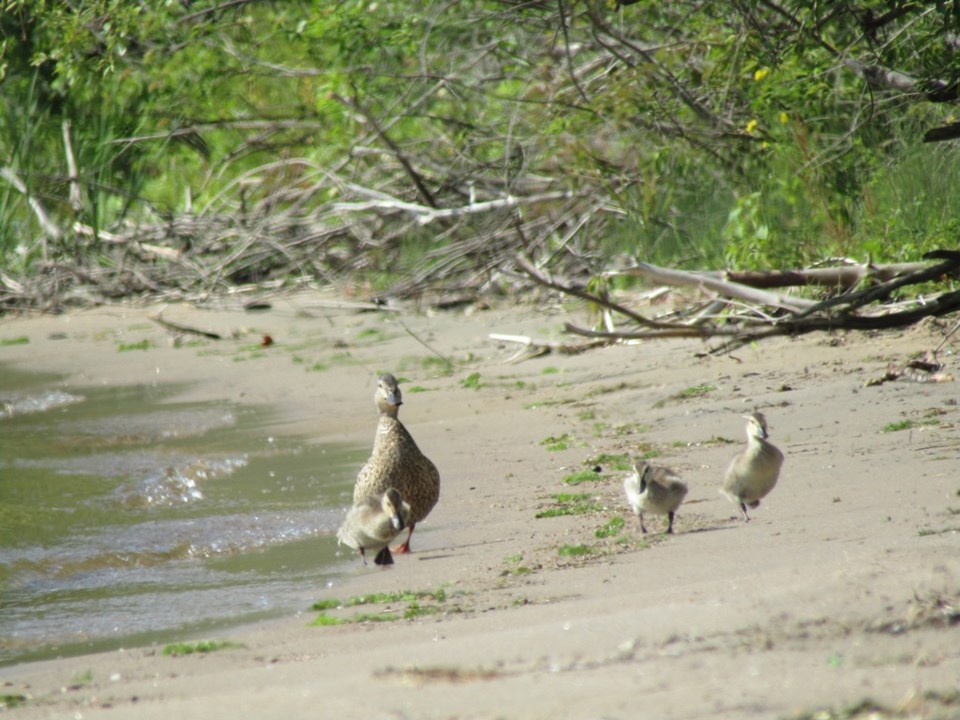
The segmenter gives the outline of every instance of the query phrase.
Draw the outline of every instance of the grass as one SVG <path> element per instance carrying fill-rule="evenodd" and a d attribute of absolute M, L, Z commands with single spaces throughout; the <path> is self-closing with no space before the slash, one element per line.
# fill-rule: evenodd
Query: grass
<path fill-rule="evenodd" d="M 5 693 L 0 695 L 0 710 L 12 709 L 17 707 L 26 703 L 28 699 L 25 695 L 14 693 Z"/>
<path fill-rule="evenodd" d="M 333 626 L 342 624 L 345 622 L 343 619 L 327 615 L 325 613 L 321 613 L 312 621 L 311 626 Z"/>
<path fill-rule="evenodd" d="M 401 616 L 396 613 L 388 612 L 384 612 L 380 613 L 362 613 L 355 615 L 348 620 L 343 621 L 345 622 L 354 623 L 361 623 L 372 622 L 376 623 L 383 622 L 392 622 L 400 619 Z"/>
<path fill-rule="evenodd" d="M 603 479 L 599 473 L 591 470 L 574 473 L 565 477 L 562 482 L 568 485 L 578 485 L 587 482 L 595 482 Z"/>
<path fill-rule="evenodd" d="M 82 685 L 90 683 L 93 679 L 94 675 L 92 669 L 88 669 L 81 672 L 76 672 L 71 681 L 75 684 Z"/>
<path fill-rule="evenodd" d="M 557 506 L 539 512 L 534 516 L 538 519 L 574 515 L 587 514 L 603 510 L 602 505 L 595 502 L 591 494 L 583 493 L 560 493 L 552 496 Z"/>
<path fill-rule="evenodd" d="M 595 531 L 595 537 L 602 539 L 612 537 L 618 535 L 623 529 L 625 525 L 625 521 L 622 517 L 618 516 L 613 518 Z"/>
<path fill-rule="evenodd" d="M 579 545 L 563 545 L 558 548 L 558 554 L 562 557 L 580 557 L 592 554 L 593 553 L 593 549 L 586 545 L 581 544 Z"/>
<path fill-rule="evenodd" d="M 357 335 L 357 339 L 369 339 L 375 341 L 381 341 L 386 339 L 386 334 L 383 330 L 376 328 L 364 328 Z"/>
<path fill-rule="evenodd" d="M 454 364 L 448 359 L 431 355 L 423 358 L 420 362 L 422 368 L 426 370 L 432 370 L 440 373 L 446 376 L 450 375 L 454 372 L 455 368 Z"/>
<path fill-rule="evenodd" d="M 148 350 L 152 345 L 149 340 L 144 339 L 144 340 L 134 343 L 120 343 L 117 347 L 117 352 L 142 351 Z"/>
<path fill-rule="evenodd" d="M 664 400 L 661 400 L 654 404 L 654 408 L 663 408 L 668 400 L 682 401 L 704 397 L 717 389 L 714 385 L 704 384 L 697 385 L 688 387 L 670 396 Z"/>
<path fill-rule="evenodd" d="M 563 435 L 557 436 L 550 436 L 541 441 L 540 444 L 544 446 L 548 452 L 556 452 L 568 449 L 572 440 L 569 434 L 565 433 Z"/>
<path fill-rule="evenodd" d="M 29 337 L 25 336 L 21 336 L 13 338 L 0 338 L 0 346 L 10 346 L 27 344 L 30 342 Z"/>
<path fill-rule="evenodd" d="M 474 372 L 461 381 L 461 386 L 466 389 L 479 389 L 481 386 L 481 376 L 479 372 Z"/>
<path fill-rule="evenodd" d="M 243 645 L 229 641 L 217 641 L 205 640 L 203 641 L 186 642 L 169 644 L 164 647 L 162 653 L 166 656 L 176 657 L 194 654 L 204 654 L 226 649 L 233 649 L 245 647 Z"/>
<path fill-rule="evenodd" d="M 881 430 L 883 432 L 896 432 L 922 426 L 939 425 L 939 419 L 931 418 L 920 420 L 906 419 L 885 425 Z"/>
<path fill-rule="evenodd" d="M 523 555 L 518 553 L 505 558 L 503 562 L 513 566 L 502 572 L 501 575 L 523 575 L 533 573 L 532 569 L 521 564 L 523 561 Z"/>
<path fill-rule="evenodd" d="M 320 611 L 318 616 L 312 621 L 311 626 L 329 626 L 369 622 L 391 622 L 403 619 L 411 619 L 440 613 L 441 609 L 438 605 L 420 604 L 424 599 L 439 603 L 447 601 L 447 593 L 442 587 L 432 591 L 403 591 L 384 593 L 375 593 L 351 597 L 345 600 L 333 599 L 319 600 L 311 605 L 311 610 Z M 374 605 L 384 605 L 401 602 L 409 603 L 403 612 L 393 611 L 358 613 L 350 617 L 342 618 L 329 615 L 325 612 L 334 609 Z"/>
<path fill-rule="evenodd" d="M 630 457 L 628 453 L 611 454 L 612 453 L 601 453 L 584 461 L 585 465 L 593 467 L 607 467 L 613 471 L 627 471 L 631 470 L 633 465 Z"/>

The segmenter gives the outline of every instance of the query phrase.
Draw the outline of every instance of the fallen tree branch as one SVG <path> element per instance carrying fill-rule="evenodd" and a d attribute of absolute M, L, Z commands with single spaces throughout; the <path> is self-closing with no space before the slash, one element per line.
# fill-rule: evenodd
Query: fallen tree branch
<path fill-rule="evenodd" d="M 591 342 L 576 344 L 560 343 L 553 341 L 536 341 L 528 336 L 509 335 L 493 333 L 489 335 L 491 340 L 516 343 L 522 345 L 518 352 L 508 359 L 506 363 L 514 363 L 553 353 L 563 355 L 576 355 L 598 347 L 603 347 L 612 344 L 613 340 L 607 338 L 597 339 Z"/>
<path fill-rule="evenodd" d="M 350 184 L 349 189 L 355 193 L 371 196 L 371 200 L 358 202 L 342 202 L 334 204 L 333 209 L 342 212 L 362 212 L 379 209 L 405 212 L 414 216 L 420 225 L 426 225 L 438 219 L 456 218 L 525 205 L 569 199 L 574 195 L 567 190 L 522 197 L 509 195 L 495 200 L 473 203 L 469 205 L 453 208 L 435 208 L 403 201 L 383 193 L 356 186 Z"/>
<path fill-rule="evenodd" d="M 714 291 L 723 296 L 775 307 L 794 312 L 805 310 L 815 305 L 816 301 L 772 293 L 705 274 L 701 274 L 663 268 L 647 263 L 639 263 L 632 267 L 619 271 L 618 274 L 642 277 L 658 283 L 677 286 L 700 287 Z"/>
<path fill-rule="evenodd" d="M 690 326 L 672 323 L 664 323 L 651 320 L 620 305 L 607 299 L 567 285 L 551 280 L 545 276 L 527 259 L 521 255 L 517 255 L 515 261 L 519 268 L 537 283 L 560 292 L 578 297 L 587 301 L 621 314 L 642 326 L 657 330 L 680 329 L 691 330 Z"/>
<path fill-rule="evenodd" d="M 835 330 L 878 330 L 909 326 L 924 318 L 941 316 L 960 310 L 960 291 L 951 291 L 907 303 L 908 309 L 892 309 L 888 303 L 872 314 L 858 313 L 869 303 L 888 300 L 893 292 L 910 285 L 929 282 L 956 275 L 960 269 L 960 252 L 941 250 L 924 255 L 927 260 L 938 259 L 942 261 L 932 266 L 926 263 L 913 263 L 889 267 L 885 272 L 892 275 L 891 279 L 860 291 L 842 295 L 819 302 L 765 291 L 722 279 L 719 273 L 696 273 L 665 269 L 645 263 L 606 275 L 634 275 L 673 285 L 709 289 L 730 300 L 722 304 L 726 309 L 747 302 L 751 315 L 718 315 L 721 305 L 719 300 L 712 301 L 706 310 L 697 311 L 690 323 L 670 323 L 654 322 L 605 298 L 547 279 L 525 258 L 518 258 L 517 265 L 540 284 L 597 304 L 636 322 L 642 329 L 634 331 L 604 331 L 584 328 L 571 323 L 564 326 L 566 332 L 606 343 L 640 340 L 676 338 L 724 338 L 727 342 L 710 352 L 724 352 L 734 347 L 769 337 Z M 775 314 L 764 312 L 762 307 L 771 307 L 781 311 Z"/>
<path fill-rule="evenodd" d="M 220 334 L 174 323 L 163 319 L 162 313 L 160 313 L 150 318 L 154 322 L 171 331 L 183 334 L 192 334 L 209 339 L 216 340 L 223 339 Z"/>

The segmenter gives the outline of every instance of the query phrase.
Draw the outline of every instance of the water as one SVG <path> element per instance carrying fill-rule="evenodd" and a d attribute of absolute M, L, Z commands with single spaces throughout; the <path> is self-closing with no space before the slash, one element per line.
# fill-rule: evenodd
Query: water
<path fill-rule="evenodd" d="M 64 390 L 56 378 L 31 375 L 4 368 L 0 370 L 0 664 L 154 642 L 263 617 L 304 610 L 353 556 L 337 557 L 335 533 L 366 450 L 316 444 L 297 438 L 271 436 L 277 420 L 269 409 L 236 406 L 226 403 L 176 403 L 177 386 L 149 386 Z"/>

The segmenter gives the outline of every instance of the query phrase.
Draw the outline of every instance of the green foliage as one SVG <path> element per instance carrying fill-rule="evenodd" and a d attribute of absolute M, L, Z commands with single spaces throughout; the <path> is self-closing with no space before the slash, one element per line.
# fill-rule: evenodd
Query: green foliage
<path fill-rule="evenodd" d="M 348 623 L 379 622 L 390 622 L 402 619 L 411 619 L 441 612 L 441 608 L 434 604 L 422 604 L 422 600 L 429 600 L 435 603 L 444 603 L 447 599 L 447 592 L 442 588 L 432 591 L 404 591 L 385 593 L 376 593 L 352 597 L 345 600 L 328 599 L 317 601 L 311 606 L 311 610 L 320 611 L 318 616 L 312 622 L 312 626 L 330 626 Z M 408 603 L 406 609 L 401 613 L 390 611 L 371 613 L 357 613 L 346 619 L 329 615 L 325 612 L 332 609 L 362 606 L 391 604 L 400 602 Z"/>
<path fill-rule="evenodd" d="M 566 450 L 572 441 L 571 435 L 565 433 L 559 436 L 550 436 L 541 441 L 540 444 L 544 446 L 548 452 L 556 452 Z"/>
<path fill-rule="evenodd" d="M 344 623 L 344 620 L 333 616 L 327 615 L 324 613 L 320 613 L 311 623 L 312 626 L 325 627 L 339 625 Z"/>
<path fill-rule="evenodd" d="M 517 4 L 473 0 L 411 4 L 362 2 L 247 3 L 102 0 L 76 3 L 5 0 L 0 20 L 0 266 L 10 275 L 37 273 L 47 263 L 83 256 L 92 267 L 124 273 L 124 260 L 107 251 L 111 233 L 142 226 L 162 229 L 147 241 L 175 253 L 192 250 L 198 219 L 229 228 L 212 248 L 225 282 L 256 282 L 274 271 L 323 277 L 336 272 L 362 272 L 372 289 L 438 265 L 446 275 L 470 262 L 487 272 L 513 254 L 479 214 L 443 227 L 335 206 L 366 182 L 366 196 L 446 209 L 487 201 L 557 190 L 571 193 L 564 201 L 525 202 L 490 221 L 493 227 L 550 227 L 525 245 L 549 258 L 574 256 L 595 270 L 620 254 L 664 264 L 747 268 L 798 265 L 841 254 L 878 262 L 916 259 L 931 248 L 955 246 L 960 226 L 960 144 L 920 142 L 925 130 L 955 122 L 960 60 L 943 38 L 960 31 L 957 3 L 901 3 L 891 20 L 869 26 L 890 3 L 868 2 L 855 12 L 812 0 L 787 3 L 617 3 Z M 263 217 L 317 211 L 323 229 L 301 241 L 317 248 L 316 263 L 275 263 L 264 254 L 243 265 L 239 252 L 257 239 L 283 242 L 270 224 L 259 235 L 249 229 L 256 207 Z M 857 63 L 893 70 L 917 82 L 906 92 L 867 75 Z M 627 281 L 596 275 L 589 286 L 600 295 Z M 457 248 L 456 257 L 439 258 L 438 247 L 446 242 Z"/>
<path fill-rule="evenodd" d="M 163 649 L 163 655 L 176 657 L 194 654 L 204 654 L 225 649 L 243 648 L 243 645 L 229 641 L 219 641 L 205 640 L 207 641 L 184 642 L 165 645 Z"/>
<path fill-rule="evenodd" d="M 570 485 L 578 485 L 587 482 L 596 482 L 602 480 L 602 476 L 598 473 L 591 470 L 589 471 L 583 471 L 571 474 L 563 478 L 563 483 Z"/>
<path fill-rule="evenodd" d="M 604 467 L 614 471 L 627 471 L 631 470 L 633 466 L 628 453 L 601 453 L 584 461 L 584 465 Z"/>
<path fill-rule="evenodd" d="M 580 557 L 592 554 L 593 553 L 593 549 L 586 545 L 581 544 L 579 545 L 563 545 L 558 548 L 558 554 L 562 557 Z"/>
<path fill-rule="evenodd" d="M 890 423 L 882 427 L 882 432 L 896 432 L 926 425 L 939 425 L 939 420 L 932 418 L 927 418 L 918 420 L 910 419 L 906 419 Z"/>
<path fill-rule="evenodd" d="M 586 493 L 559 493 L 552 496 L 556 505 L 539 512 L 534 516 L 538 519 L 575 515 L 589 514 L 602 510 L 602 505 L 593 500 L 593 496 Z"/>
<path fill-rule="evenodd" d="M 0 338 L 0 346 L 9 346 L 27 344 L 30 342 L 28 336 L 19 336 L 12 338 Z"/>
<path fill-rule="evenodd" d="M 26 703 L 28 699 L 25 695 L 17 693 L 0 693 L 0 710 L 13 709 Z"/>
<path fill-rule="evenodd" d="M 466 389 L 479 389 L 481 386 L 481 376 L 479 372 L 472 373 L 461 381 L 461 386 Z"/>
<path fill-rule="evenodd" d="M 147 350 L 152 346 L 151 342 L 145 339 L 140 341 L 132 343 L 120 343 L 117 348 L 118 352 L 140 351 Z"/>
<path fill-rule="evenodd" d="M 613 518 L 604 525 L 595 531 L 595 537 L 602 539 L 614 536 L 620 533 L 623 529 L 625 525 L 625 521 L 622 517 L 618 516 Z"/>

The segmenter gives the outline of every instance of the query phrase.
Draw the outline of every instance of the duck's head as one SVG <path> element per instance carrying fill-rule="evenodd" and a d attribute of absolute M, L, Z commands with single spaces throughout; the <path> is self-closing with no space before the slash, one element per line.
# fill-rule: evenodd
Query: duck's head
<path fill-rule="evenodd" d="M 634 462 L 634 468 L 636 475 L 638 492 L 643 493 L 645 490 L 653 470 L 653 466 L 646 461 L 641 459 L 639 459 Z"/>
<path fill-rule="evenodd" d="M 768 438 L 768 434 L 767 423 L 764 415 L 758 411 L 754 411 L 752 414 L 743 416 L 747 421 L 746 430 L 748 439 L 754 438 L 764 440 Z"/>
<path fill-rule="evenodd" d="M 385 492 L 382 498 L 382 510 L 390 517 L 391 523 L 395 530 L 402 531 L 406 526 L 405 518 L 408 512 L 408 506 L 404 503 L 400 494 L 396 488 L 390 487 Z"/>
<path fill-rule="evenodd" d="M 402 403 L 402 396 L 396 378 L 391 374 L 388 373 L 381 376 L 378 381 L 378 386 L 375 395 L 375 403 L 381 413 L 393 417 L 397 417 L 399 407 Z"/>

